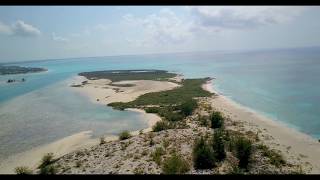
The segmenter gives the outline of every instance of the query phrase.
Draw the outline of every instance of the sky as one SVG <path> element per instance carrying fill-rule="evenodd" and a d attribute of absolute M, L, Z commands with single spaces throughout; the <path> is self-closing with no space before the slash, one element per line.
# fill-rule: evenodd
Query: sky
<path fill-rule="evenodd" d="M 311 6 L 193 6 L 73 6 L 1 6 L 0 10 L 0 62 L 9 62 L 29 60 L 41 60 L 66 58 L 140 54 L 181 52 L 239 50 L 300 47 L 320 45 L 320 7 Z"/>

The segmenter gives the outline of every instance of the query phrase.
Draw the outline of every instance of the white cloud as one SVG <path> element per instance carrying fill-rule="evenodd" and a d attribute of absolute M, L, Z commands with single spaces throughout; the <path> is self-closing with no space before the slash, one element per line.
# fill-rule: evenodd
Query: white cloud
<path fill-rule="evenodd" d="M 28 24 L 21 20 L 19 20 L 17 21 L 11 25 L 8 25 L 0 22 L 0 33 L 6 35 L 10 35 L 23 36 L 27 37 L 28 36 L 37 36 L 41 35 L 41 31 L 35 27 L 29 24 Z"/>
<path fill-rule="evenodd" d="M 207 28 L 226 29 L 243 29 L 252 28 L 265 25 L 285 23 L 289 22 L 301 13 L 305 8 L 303 7 L 292 7 L 260 6 L 246 6 L 248 7 L 240 6 L 212 6 L 208 7 L 204 6 L 198 7 L 189 7 L 187 8 L 195 19 L 194 20 L 195 25 L 202 26 Z"/>
<path fill-rule="evenodd" d="M 127 22 L 134 25 L 142 27 L 144 35 L 144 38 L 139 40 L 126 40 L 130 43 L 135 43 L 141 46 L 146 45 L 146 46 L 151 44 L 154 45 L 163 45 L 169 43 L 180 43 L 184 42 L 187 38 L 191 36 L 191 34 L 189 31 L 189 23 L 185 22 L 181 19 L 172 11 L 168 9 L 163 9 L 158 13 L 152 14 L 141 18 L 133 16 L 132 14 L 127 14 L 122 17 Z"/>
<path fill-rule="evenodd" d="M 57 36 L 53 31 L 52 35 L 52 39 L 55 41 L 60 42 L 69 42 L 69 39 L 59 36 Z"/>

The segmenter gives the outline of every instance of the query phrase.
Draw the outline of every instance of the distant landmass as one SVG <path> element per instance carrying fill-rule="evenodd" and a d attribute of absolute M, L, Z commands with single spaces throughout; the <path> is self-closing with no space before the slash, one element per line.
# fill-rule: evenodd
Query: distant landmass
<path fill-rule="evenodd" d="M 47 69 L 43 68 L 28 67 L 14 66 L 6 66 L 0 65 L 0 75 L 18 74 L 20 74 L 31 73 L 47 71 Z"/>

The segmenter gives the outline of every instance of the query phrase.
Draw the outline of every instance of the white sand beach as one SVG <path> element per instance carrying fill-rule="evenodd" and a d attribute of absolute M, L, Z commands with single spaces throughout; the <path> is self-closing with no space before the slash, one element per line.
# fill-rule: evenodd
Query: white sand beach
<path fill-rule="evenodd" d="M 266 117 L 248 108 L 241 105 L 222 95 L 218 92 L 212 88 L 212 81 L 210 81 L 206 84 L 202 87 L 207 90 L 217 94 L 217 96 L 212 99 L 212 104 L 213 108 L 217 110 L 222 112 L 225 116 L 230 118 L 235 121 L 243 123 L 243 128 L 251 131 L 255 130 L 259 132 L 259 138 L 263 140 L 263 142 L 273 148 L 281 151 L 285 156 L 287 161 L 295 161 L 295 157 L 299 161 L 303 163 L 306 166 L 310 165 L 313 167 L 309 173 L 313 173 L 320 174 L 320 143 L 315 139 L 294 129 L 288 127 L 284 124 Z"/>
<path fill-rule="evenodd" d="M 178 87 L 179 85 L 175 83 L 166 81 L 139 80 L 129 81 L 124 81 L 116 82 L 111 84 L 111 81 L 107 79 L 89 80 L 83 76 L 79 76 L 75 78 L 73 85 L 80 85 L 84 80 L 88 82 L 80 87 L 74 87 L 73 89 L 76 91 L 89 97 L 91 101 L 101 104 L 105 105 L 114 102 L 128 102 L 132 101 L 141 95 L 152 92 L 156 92 L 168 90 Z M 130 84 L 133 85 L 128 87 L 116 86 L 119 85 L 126 85 Z"/>
<path fill-rule="evenodd" d="M 79 149 L 89 147 L 95 144 L 99 141 L 91 138 L 91 131 L 84 131 L 79 133 L 78 133 L 61 139 L 52 143 L 38 147 L 32 149 L 12 156 L 7 159 L 0 164 L 0 174 L 10 174 L 14 173 L 14 168 L 18 166 L 27 166 L 31 168 L 36 168 L 44 155 L 48 153 L 54 153 L 55 157 L 59 157 L 66 154 Z"/>
<path fill-rule="evenodd" d="M 139 80 L 141 81 L 122 81 L 113 84 L 134 84 L 134 86 L 128 87 L 117 87 L 108 85 L 112 81 L 105 79 L 101 79 L 99 80 L 88 80 L 88 84 L 84 85 L 84 87 L 75 87 L 74 90 L 90 98 L 93 103 L 97 103 L 105 105 L 112 102 L 128 102 L 133 100 L 145 93 L 169 90 L 179 86 L 179 85 L 171 82 L 161 81 Z M 99 143 L 99 138 L 92 138 L 91 131 L 83 131 L 48 144 L 38 147 L 32 149 L 12 156 L 0 163 L 0 174 L 14 173 L 14 168 L 18 166 L 27 166 L 34 169 L 38 166 L 41 159 L 46 153 L 53 152 L 56 158 L 57 158 L 74 151 L 83 148 L 87 148 Z M 142 130 L 142 132 L 150 132 L 153 126 L 156 122 L 161 120 L 161 118 L 155 114 L 146 113 L 144 110 L 130 108 L 126 110 L 142 113 L 141 114 L 142 119 L 146 121 L 148 128 Z M 104 136 L 106 142 L 110 141 L 117 140 L 118 136 L 108 134 Z M 87 79 L 79 76 L 73 79 L 75 84 L 79 84 Z M 136 131 L 130 132 L 132 135 L 136 135 L 140 133 L 140 129 Z M 117 90 L 113 88 L 118 88 L 118 93 Z"/>

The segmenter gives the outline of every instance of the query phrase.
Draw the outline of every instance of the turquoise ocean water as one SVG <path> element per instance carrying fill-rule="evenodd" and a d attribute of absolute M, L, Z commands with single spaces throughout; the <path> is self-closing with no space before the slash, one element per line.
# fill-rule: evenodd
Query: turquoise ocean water
<path fill-rule="evenodd" d="M 138 113 L 132 112 L 121 112 L 102 105 L 92 104 L 88 99 L 70 90 L 70 79 L 80 72 L 87 71 L 125 69 L 161 69 L 184 74 L 187 78 L 210 77 L 215 77 L 215 88 L 224 95 L 239 103 L 276 120 L 283 122 L 289 126 L 316 138 L 320 138 L 320 47 L 305 48 L 240 52 L 209 52 L 151 55 L 141 55 L 85 58 L 27 62 L 14 64 L 16 65 L 47 68 L 49 72 L 20 75 L 0 76 L 0 160 L 6 156 L 27 150 L 33 147 L 47 143 L 84 130 L 92 130 L 95 137 L 105 134 L 116 134 L 125 129 L 134 130 L 145 128 L 147 124 L 143 121 Z M 8 84 L 4 82 L 10 78 L 26 78 L 27 82 Z"/>

